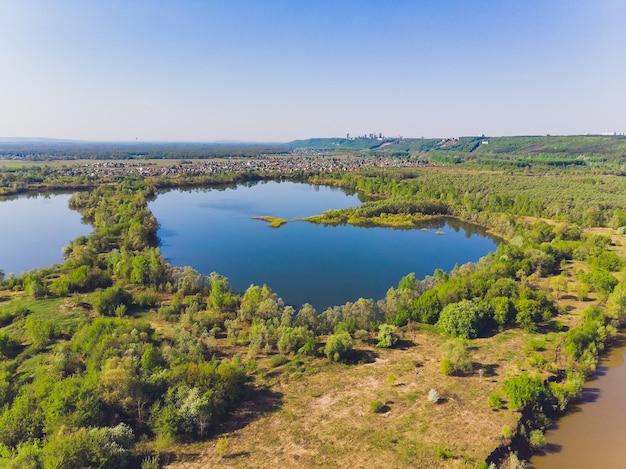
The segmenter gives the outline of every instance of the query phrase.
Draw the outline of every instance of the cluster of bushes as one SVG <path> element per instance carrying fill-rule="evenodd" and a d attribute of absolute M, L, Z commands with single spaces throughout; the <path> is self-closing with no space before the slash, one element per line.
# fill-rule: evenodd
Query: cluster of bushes
<path fill-rule="evenodd" d="M 23 382 L 13 379 L 11 368 L 3 372 L 0 387 L 3 409 L 0 415 L 0 461 L 18 463 L 28 461 L 63 461 L 62 467 L 87 467 L 99 460 L 98 467 L 124 467 L 130 446 L 142 435 L 155 435 L 164 444 L 179 438 L 202 438 L 245 393 L 246 376 L 238 360 L 212 360 L 208 356 L 194 357 L 189 355 L 182 342 L 162 339 L 145 321 L 98 318 L 79 328 L 69 342 L 59 342 L 43 358 L 31 382 Z M 48 333 L 32 330 L 33 340 Z"/>

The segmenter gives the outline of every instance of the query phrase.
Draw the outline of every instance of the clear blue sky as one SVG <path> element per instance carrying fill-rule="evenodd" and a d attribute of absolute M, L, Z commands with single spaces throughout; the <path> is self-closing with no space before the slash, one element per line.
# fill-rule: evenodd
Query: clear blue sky
<path fill-rule="evenodd" d="M 491 135 L 566 134 L 626 131 L 626 3 L 622 0 L 424 0 L 418 1 L 326 0 L 0 0 L 0 137 L 43 137 L 93 140 L 192 141 L 236 140 L 251 141 L 286 141 L 299 138 L 340 136 L 374 132 L 411 137 L 445 137 L 484 134 Z"/>

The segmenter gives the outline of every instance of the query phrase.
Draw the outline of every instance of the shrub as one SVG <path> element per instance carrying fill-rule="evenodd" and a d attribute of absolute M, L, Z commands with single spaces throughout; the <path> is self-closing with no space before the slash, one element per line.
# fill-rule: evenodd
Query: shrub
<path fill-rule="evenodd" d="M 381 324 L 379 328 L 378 337 L 378 342 L 376 346 L 383 348 L 391 348 L 396 344 L 398 340 L 397 331 L 397 327 L 393 325 L 385 324 Z"/>
<path fill-rule="evenodd" d="M 529 442 L 532 448 L 536 449 L 540 449 L 546 446 L 546 440 L 545 436 L 541 430 L 538 429 L 536 430 L 531 431 L 530 435 Z"/>
<path fill-rule="evenodd" d="M 275 367 L 281 366 L 289 362 L 289 359 L 285 356 L 281 354 L 273 356 L 270 360 L 270 366 Z"/>
<path fill-rule="evenodd" d="M 418 297 L 414 304 L 414 311 L 412 315 L 412 319 L 425 323 L 432 324 L 436 323 L 441 310 L 441 305 L 435 290 L 428 290 Z"/>
<path fill-rule="evenodd" d="M 539 376 L 531 377 L 525 372 L 504 382 L 504 390 L 512 407 L 519 409 L 524 407 L 531 402 L 535 402 L 540 406 L 550 397 L 550 393 Z"/>
<path fill-rule="evenodd" d="M 502 409 L 504 406 L 504 402 L 500 395 L 496 393 L 491 393 L 489 396 L 488 400 L 488 404 L 490 408 L 495 410 L 498 409 Z"/>
<path fill-rule="evenodd" d="M 229 442 L 227 438 L 219 438 L 216 444 L 216 452 L 218 456 L 223 457 L 227 454 L 229 447 Z"/>
<path fill-rule="evenodd" d="M 529 358 L 529 364 L 534 367 L 539 368 L 544 368 L 546 365 L 546 361 L 543 355 L 542 355 L 538 353 L 532 353 L 530 357 Z"/>
<path fill-rule="evenodd" d="M 436 448 L 436 456 L 441 459 L 445 460 L 450 458 L 453 457 L 453 453 L 444 446 L 446 445 L 441 445 Z"/>
<path fill-rule="evenodd" d="M 107 316 L 113 316 L 116 312 L 116 308 L 121 304 L 128 306 L 132 303 L 132 295 L 124 290 L 124 289 L 119 283 L 113 286 L 105 289 L 104 290 L 100 289 L 90 295 L 90 301 L 97 313 Z"/>
<path fill-rule="evenodd" d="M 156 456 L 149 456 L 144 459 L 141 464 L 141 469 L 159 469 L 160 465 L 159 457 L 158 455 Z"/>
<path fill-rule="evenodd" d="M 482 327 L 483 314 L 478 306 L 475 302 L 468 300 L 461 300 L 460 302 L 448 304 L 442 311 L 436 325 L 445 332 L 456 337 L 470 338 L 475 338 Z"/>
<path fill-rule="evenodd" d="M 457 375 L 466 373 L 472 370 L 472 363 L 466 341 L 462 339 L 452 339 L 444 343 L 440 348 L 440 350 L 443 356 L 440 364 L 440 368 L 443 373 L 447 375 Z"/>
<path fill-rule="evenodd" d="M 371 402 L 370 407 L 371 411 L 375 413 L 382 413 L 384 408 L 384 404 L 379 400 L 378 400 Z"/>
<path fill-rule="evenodd" d="M 134 295 L 134 303 L 143 308 L 146 307 L 153 307 L 157 305 L 159 301 L 158 302 L 158 297 L 156 293 L 147 291 L 149 292 L 141 292 Z"/>
<path fill-rule="evenodd" d="M 570 372 L 564 381 L 557 383 L 556 382 L 550 383 L 550 391 L 557 401 L 559 410 L 562 412 L 566 410 L 570 402 L 573 402 L 579 399 L 582 395 L 582 390 L 584 382 L 584 373 L 574 373 Z"/>
<path fill-rule="evenodd" d="M 348 353 L 352 350 L 354 344 L 349 332 L 339 332 L 328 337 L 324 352 L 329 359 L 333 361 L 339 361 L 345 358 Z"/>
<path fill-rule="evenodd" d="M 312 341 L 315 342 L 313 333 L 305 326 L 292 327 L 284 326 L 279 328 L 279 336 L 277 342 L 277 347 L 281 353 L 288 353 L 297 351 L 303 347 L 308 343 Z"/>

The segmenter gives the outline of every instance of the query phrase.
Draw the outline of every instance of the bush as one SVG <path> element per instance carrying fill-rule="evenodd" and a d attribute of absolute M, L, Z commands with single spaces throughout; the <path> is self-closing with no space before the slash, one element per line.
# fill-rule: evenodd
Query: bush
<path fill-rule="evenodd" d="M 444 446 L 446 445 L 441 445 L 436 448 L 436 455 L 438 458 L 446 460 L 453 457 L 453 453 Z"/>
<path fill-rule="evenodd" d="M 281 366 L 289 362 L 289 359 L 285 356 L 281 354 L 280 355 L 276 355 L 271 358 L 270 361 L 270 366 L 275 367 Z"/>
<path fill-rule="evenodd" d="M 455 375 L 466 373 L 472 371 L 472 362 L 467 345 L 466 341 L 462 339 L 453 339 L 446 342 L 440 347 L 443 357 L 440 366 L 442 372 L 447 375 Z"/>
<path fill-rule="evenodd" d="M 227 454 L 229 447 L 229 443 L 228 439 L 224 438 L 219 438 L 216 444 L 216 452 L 218 456 L 223 457 Z"/>
<path fill-rule="evenodd" d="M 90 295 L 90 301 L 97 313 L 106 316 L 112 316 L 116 314 L 117 307 L 121 305 L 129 306 L 132 302 L 132 295 L 124 290 L 124 288 L 119 284 L 117 284 L 104 290 L 100 289 Z"/>
<path fill-rule="evenodd" d="M 478 306 L 475 302 L 468 300 L 461 300 L 460 302 L 448 304 L 442 311 L 436 326 L 452 336 L 471 339 L 476 337 L 482 328 L 483 315 Z"/>
<path fill-rule="evenodd" d="M 398 341 L 397 328 L 396 326 L 387 324 L 381 324 L 379 328 L 378 337 L 378 342 L 376 346 L 382 348 L 390 348 L 394 346 Z"/>
<path fill-rule="evenodd" d="M 489 396 L 488 400 L 488 404 L 490 408 L 495 410 L 504 408 L 504 402 L 500 395 L 496 393 L 491 393 Z"/>
<path fill-rule="evenodd" d="M 584 383 L 584 373 L 574 373 L 570 372 L 564 381 L 557 383 L 550 383 L 550 389 L 558 404 L 558 407 L 561 412 L 565 411 L 570 403 L 579 400 L 582 395 L 582 390 Z"/>
<path fill-rule="evenodd" d="M 371 411 L 375 413 L 383 413 L 384 409 L 384 405 L 380 400 L 376 400 L 371 403 L 370 406 Z"/>
<path fill-rule="evenodd" d="M 512 407 L 518 409 L 520 409 L 531 403 L 535 403 L 540 406 L 551 397 L 551 394 L 544 384 L 540 377 L 536 376 L 532 377 L 525 372 L 504 382 L 504 390 Z"/>
<path fill-rule="evenodd" d="M 346 358 L 346 356 L 352 349 L 354 344 L 352 338 L 348 332 L 339 332 L 328 337 L 326 345 L 324 349 L 324 353 L 330 360 L 338 362 L 339 361 Z"/>
<path fill-rule="evenodd" d="M 535 449 L 540 449 L 546 446 L 546 440 L 545 436 L 541 430 L 538 429 L 531 431 L 529 441 L 531 447 Z"/>
<path fill-rule="evenodd" d="M 312 341 L 315 345 L 314 333 L 305 326 L 292 327 L 284 326 L 279 328 L 279 336 L 277 342 L 277 347 L 281 353 L 286 353 L 295 352 L 304 347 Z"/>
<path fill-rule="evenodd" d="M 141 464 L 141 469 L 159 469 L 160 465 L 159 457 L 158 455 L 156 456 L 149 456 L 144 459 Z"/>
<path fill-rule="evenodd" d="M 134 297 L 134 303 L 138 306 L 142 308 L 149 307 L 153 307 L 159 304 L 157 293 L 153 292 L 147 291 L 149 292 L 143 292 L 137 293 Z"/>

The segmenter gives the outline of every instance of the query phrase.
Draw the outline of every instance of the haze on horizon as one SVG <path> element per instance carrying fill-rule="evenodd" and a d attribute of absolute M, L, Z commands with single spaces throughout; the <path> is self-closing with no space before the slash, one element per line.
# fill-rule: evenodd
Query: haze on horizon
<path fill-rule="evenodd" d="M 620 0 L 540 1 L 399 1 L 384 3 L 371 0 L 267 1 L 131 0 L 91 1 L 3 0 L 0 7 L 0 137 L 39 137 L 101 141 L 285 141 L 314 137 L 339 137 L 373 132 L 410 137 L 425 136 L 578 134 L 626 131 L 626 3 Z"/>

